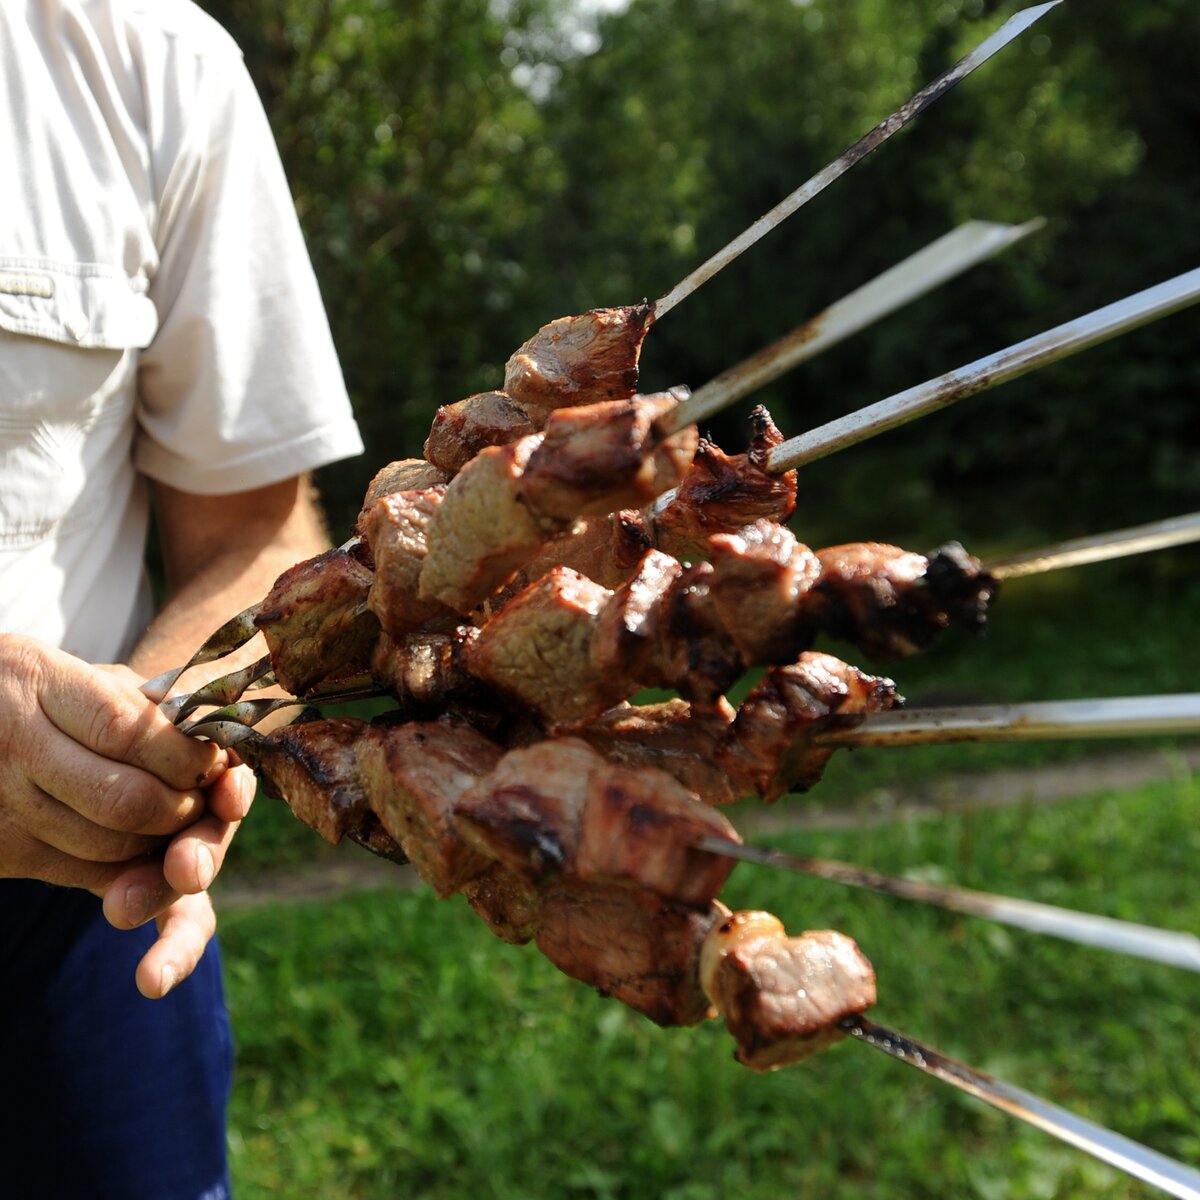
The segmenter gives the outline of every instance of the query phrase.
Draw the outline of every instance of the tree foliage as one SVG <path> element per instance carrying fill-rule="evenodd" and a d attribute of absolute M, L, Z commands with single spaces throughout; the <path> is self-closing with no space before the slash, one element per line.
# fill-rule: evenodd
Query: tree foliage
<path fill-rule="evenodd" d="M 347 521 L 367 476 L 387 459 L 418 453 L 435 406 L 499 384 L 504 358 L 542 323 L 561 314 L 658 295 L 955 60 L 1018 6 L 1005 0 L 639 0 L 592 21 L 570 0 L 208 0 L 243 46 L 279 138 L 369 447 L 367 461 L 329 472 L 325 485 L 337 522 Z M 776 384 L 763 397 L 787 431 L 804 429 L 1194 266 L 1200 177 L 1200 98 L 1191 81 L 1200 51 L 1200 12 L 1191 0 L 1070 0 L 655 327 L 643 355 L 646 385 L 700 384 L 965 218 L 1017 221 L 1045 214 L 1048 227 L 1033 239 Z M 1033 529 L 1071 534 L 1200 507 L 1200 366 L 1191 350 L 1195 315 L 1180 315 L 813 467 L 803 475 L 801 516 L 834 536 L 901 536 L 906 530 L 999 539 Z M 742 418 L 724 416 L 713 427 L 723 442 L 742 438 Z"/>

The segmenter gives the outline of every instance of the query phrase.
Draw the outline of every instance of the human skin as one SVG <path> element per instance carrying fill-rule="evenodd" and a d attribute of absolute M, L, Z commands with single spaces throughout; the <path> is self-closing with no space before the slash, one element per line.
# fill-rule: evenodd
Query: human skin
<path fill-rule="evenodd" d="M 254 776 L 229 753 L 180 733 L 139 689 L 145 680 L 187 660 L 207 635 L 234 613 L 261 599 L 281 571 L 327 547 L 327 539 L 308 480 L 293 478 L 267 487 L 224 496 L 199 496 L 156 484 L 154 502 L 170 597 L 125 665 L 93 665 L 30 638 L 0 634 L 0 876 L 30 878 L 87 889 L 102 897 L 105 917 L 117 928 L 131 928 L 155 919 L 159 937 L 137 967 L 137 988 L 149 998 L 159 998 L 193 971 L 216 927 L 207 889 L 223 863 L 227 849 L 255 794 Z M 236 659 L 207 668 L 209 675 L 224 673 Z M 184 677 L 188 690 L 202 682 L 193 671 Z"/>

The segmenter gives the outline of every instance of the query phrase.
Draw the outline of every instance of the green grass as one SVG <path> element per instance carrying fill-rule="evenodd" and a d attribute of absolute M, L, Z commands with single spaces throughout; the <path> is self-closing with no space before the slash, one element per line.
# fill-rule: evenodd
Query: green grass
<path fill-rule="evenodd" d="M 1121 1198 L 1156 1194 L 1045 1136 L 863 1047 L 847 1043 L 799 1067 L 760 1077 L 731 1061 L 731 1042 L 717 1021 L 693 1030 L 664 1030 L 561 975 L 534 950 L 497 942 L 459 899 L 440 903 L 425 890 L 355 895 L 335 902 L 232 912 L 222 922 L 230 999 L 240 1048 L 231 1130 L 239 1200 L 285 1195 L 341 1198 L 590 1197 L 618 1200 L 813 1197 Z M 733 874 L 725 897 L 732 905 L 775 910 L 791 929 L 837 927 L 857 938 L 876 966 L 881 997 L 877 1019 L 1185 1161 L 1200 1162 L 1200 1033 L 1195 1022 L 1196 976 L 898 901 L 743 865 Z M 1200 929 L 1198 781 L 1183 776 L 1133 792 L 839 832 L 775 837 L 791 848 L 1181 929 Z"/>

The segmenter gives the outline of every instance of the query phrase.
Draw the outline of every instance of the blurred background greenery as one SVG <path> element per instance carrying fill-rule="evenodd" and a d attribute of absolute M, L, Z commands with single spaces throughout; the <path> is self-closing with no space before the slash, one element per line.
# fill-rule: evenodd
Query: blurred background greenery
<path fill-rule="evenodd" d="M 348 533 L 368 478 L 387 460 L 419 454 L 435 407 L 500 385 L 506 357 L 541 325 L 561 315 L 658 296 L 1021 7 L 987 0 L 200 0 L 241 43 L 281 147 L 367 445 L 365 457 L 321 473 L 335 540 Z M 762 1080 L 733 1065 L 720 1028 L 670 1034 L 587 993 L 538 957 L 492 940 L 462 905 L 401 892 L 235 913 L 226 922 L 230 991 L 241 1043 L 233 1141 L 240 1195 L 711 1198 L 742 1196 L 1139 1196 L 1146 1191 L 1029 1131 L 849 1046 L 799 1070 Z M 803 430 L 1196 266 L 1200 247 L 1200 10 L 1194 0 L 1070 0 L 652 329 L 643 354 L 644 389 L 704 382 L 963 220 L 1048 221 L 1036 236 L 778 382 L 760 396 L 789 435 Z M 1177 315 L 805 469 L 793 529 L 814 546 L 872 537 L 924 549 L 955 537 L 981 556 L 1200 509 L 1200 375 L 1194 312 Z M 881 970 L 881 1017 L 1182 1158 L 1200 1158 L 1194 983 L 1175 974 L 888 902 L 738 871 L 733 901 L 775 908 L 792 929 L 830 924 L 856 935 Z M 1182 928 L 1196 928 L 1197 787 L 1183 766 L 1175 783 L 1068 804 L 796 838 L 792 847 Z M 985 643 L 956 637 L 893 671 L 908 699 L 1028 699 L 1195 689 L 1196 550 L 1011 583 Z M 944 772 L 1077 758 L 1096 746 L 1059 745 L 842 754 L 813 798 L 819 805 L 923 783 Z M 279 806 L 260 805 L 231 856 L 230 876 L 308 854 L 320 844 Z M 712 422 L 711 433 L 730 451 L 745 439 L 745 406 Z"/>

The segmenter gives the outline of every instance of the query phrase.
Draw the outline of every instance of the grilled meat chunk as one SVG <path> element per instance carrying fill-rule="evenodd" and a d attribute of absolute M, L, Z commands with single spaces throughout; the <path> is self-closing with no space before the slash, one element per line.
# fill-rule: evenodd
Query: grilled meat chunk
<path fill-rule="evenodd" d="M 462 891 L 468 902 L 496 936 L 507 942 L 520 945 L 528 943 L 534 936 L 540 899 L 540 892 L 525 880 L 499 863 L 493 863 L 480 874 L 463 885 Z"/>
<path fill-rule="evenodd" d="M 527 707 L 552 730 L 575 728 L 621 699 L 632 689 L 627 676 L 606 676 L 590 668 L 590 647 L 597 616 L 612 593 L 568 568 L 555 568 L 513 598 L 486 624 L 465 655 L 468 669 L 485 683 Z"/>
<path fill-rule="evenodd" d="M 710 561 L 715 569 L 709 587 L 718 616 L 738 651 L 746 663 L 771 664 L 791 662 L 812 643 L 812 628 L 800 619 L 802 597 L 815 585 L 822 571 L 817 557 L 782 525 L 761 519 L 733 534 L 716 534 L 708 539 Z"/>
<path fill-rule="evenodd" d="M 516 495 L 517 485 L 530 456 L 541 442 L 541 434 L 528 436 L 506 446 L 484 448 L 451 482 L 427 529 L 427 552 L 418 583 L 420 598 L 437 601 L 466 616 L 537 555 L 547 541 L 570 527 L 571 522 L 537 517 Z"/>
<path fill-rule="evenodd" d="M 464 467 L 479 451 L 488 446 L 504 445 L 535 432 L 535 426 L 526 413 L 506 393 L 493 391 L 473 395 L 455 403 L 439 407 L 424 447 L 425 458 L 437 468 L 452 476 Z"/>
<path fill-rule="evenodd" d="M 727 1027 L 737 1041 L 736 1059 L 755 1070 L 768 1071 L 806 1058 L 845 1036 L 835 1025 L 841 1018 L 867 1010 L 876 1000 L 874 969 L 853 940 L 835 931 L 808 931 L 797 937 L 787 937 L 782 922 L 767 912 L 737 912 L 715 925 L 706 938 L 701 953 L 700 977 L 707 996 L 725 1016 Z"/>
<path fill-rule="evenodd" d="M 540 425 L 555 408 L 630 398 L 636 389 L 640 348 L 654 314 L 652 303 L 614 308 L 596 309 L 581 315 L 560 318 L 544 326 L 512 355 L 505 366 L 504 391 Z"/>
<path fill-rule="evenodd" d="M 660 703 L 643 705 L 620 704 L 610 709 L 584 727 L 579 735 L 608 760 L 633 768 L 653 767 L 665 771 L 706 804 L 723 805 L 737 800 L 742 794 L 729 774 L 714 761 L 714 754 L 717 746 L 727 732 L 734 715 L 732 707 L 725 702 L 709 710 L 694 710 L 681 698 Z"/>
<path fill-rule="evenodd" d="M 304 696 L 318 685 L 334 685 L 340 680 L 360 677 L 369 670 L 371 655 L 379 633 L 379 620 L 365 607 L 373 573 L 346 550 L 333 549 L 296 565 L 280 575 L 265 599 L 254 623 L 264 634 L 278 683 L 293 695 Z"/>
<path fill-rule="evenodd" d="M 458 613 L 435 600 L 421 599 L 418 594 L 418 583 L 427 552 L 426 536 L 429 524 L 446 496 L 445 484 L 429 488 L 394 492 L 380 499 L 362 524 L 364 536 L 371 550 L 375 571 L 367 601 L 383 629 L 395 640 L 439 618 L 451 626 L 458 622 Z"/>
<path fill-rule="evenodd" d="M 371 668 L 373 677 L 396 697 L 403 712 L 435 714 L 454 704 L 472 703 L 481 698 L 479 682 L 467 671 L 464 660 L 466 649 L 479 634 L 472 626 L 456 626 L 451 632 L 421 631 L 395 641 L 386 633 L 381 634 L 372 657 Z"/>
<path fill-rule="evenodd" d="M 1000 586 L 959 543 L 949 543 L 926 557 L 886 544 L 867 542 L 831 547 L 817 551 L 822 576 L 805 599 L 806 619 L 833 635 L 852 642 L 875 661 L 884 662 L 925 649 L 942 630 L 953 624 L 977 631 L 983 628 L 988 604 Z"/>
<path fill-rule="evenodd" d="M 705 555 L 708 537 L 714 533 L 735 531 L 762 518 L 784 524 L 794 511 L 796 490 L 795 471 L 772 475 L 767 470 L 767 453 L 784 439 L 766 409 L 759 405 L 751 412 L 752 440 L 746 454 L 728 456 L 711 442 L 701 439 L 690 467 L 671 501 L 654 516 L 655 542 L 663 550 L 681 559 Z"/>
<path fill-rule="evenodd" d="M 362 508 L 355 529 L 356 536 L 363 537 L 363 523 L 380 499 L 394 492 L 424 489 L 448 482 L 449 476 L 423 459 L 404 459 L 387 464 L 373 478 L 366 491 Z"/>
<path fill-rule="evenodd" d="M 716 750 L 715 760 L 736 781 L 745 781 L 768 803 L 791 791 L 805 791 L 814 786 L 835 749 L 814 744 L 815 735 L 826 729 L 856 725 L 864 714 L 889 710 L 903 702 L 891 680 L 868 675 L 832 656 L 808 651 L 793 665 L 771 668 L 744 700 L 729 731 Z"/>
<path fill-rule="evenodd" d="M 663 1026 L 697 1024 L 714 1014 L 700 985 L 698 965 L 701 944 L 709 931 L 727 911 L 715 903 L 703 911 L 672 903 L 641 889 L 564 879 L 549 885 L 544 891 L 536 922 L 536 941 L 539 949 L 563 972 L 619 1000 Z"/>
<path fill-rule="evenodd" d="M 718 837 L 736 844 L 740 840 L 730 824 L 665 773 L 653 768 L 633 769 L 609 762 L 578 738 L 550 740 L 508 752 L 493 772 L 465 793 L 453 811 L 457 827 L 464 841 L 536 886 L 559 876 L 574 876 L 587 881 L 625 883 L 643 887 L 675 902 L 704 906 L 719 893 L 735 862 L 729 858 L 693 848 L 701 837 Z"/>
<path fill-rule="evenodd" d="M 656 445 L 651 436 L 654 419 L 678 404 L 684 393 L 677 391 L 560 409 L 546 422 L 544 439 L 529 460 L 519 484 L 519 496 L 536 512 L 564 519 L 593 515 L 605 515 L 623 508 L 640 508 L 679 483 L 695 455 L 697 440 L 695 426 L 689 426 Z"/>
<path fill-rule="evenodd" d="M 489 861 L 466 844 L 453 828 L 452 810 L 464 791 L 493 769 L 503 750 L 463 720 L 446 717 L 436 721 L 395 724 L 388 722 L 373 723 L 357 746 L 359 770 L 368 802 L 386 829 L 399 842 L 422 878 L 443 898 L 450 895 L 488 867 Z"/>

